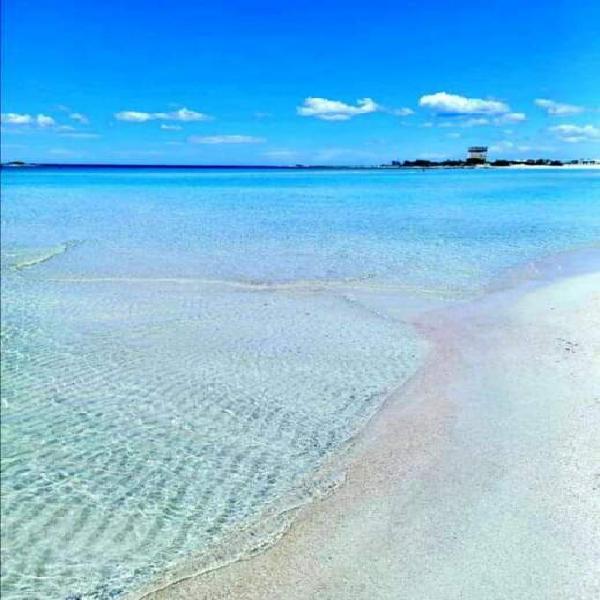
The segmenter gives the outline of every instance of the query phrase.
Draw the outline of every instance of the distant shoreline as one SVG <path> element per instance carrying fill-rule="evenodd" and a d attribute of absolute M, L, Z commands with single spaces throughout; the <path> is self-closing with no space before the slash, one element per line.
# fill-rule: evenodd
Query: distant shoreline
<path fill-rule="evenodd" d="M 208 164 L 204 165 L 182 164 L 122 164 L 100 163 L 26 163 L 20 164 L 2 163 L 1 168 L 17 169 L 26 168 L 63 168 L 86 169 L 199 169 L 197 170 L 208 169 L 236 170 L 245 169 L 277 170 L 328 169 L 326 170 L 371 169 L 380 167 L 348 166 L 304 165 L 232 165 Z"/>
<path fill-rule="evenodd" d="M 540 164 L 512 163 L 504 165 L 482 164 L 477 165 L 459 164 L 440 164 L 378 165 L 365 166 L 357 165 L 230 165 L 152 164 L 121 164 L 99 163 L 18 163 L 1 163 L 0 169 L 18 170 L 24 169 L 161 169 L 228 170 L 326 170 L 330 171 L 339 170 L 383 170 L 387 171 L 400 170 L 428 170 L 475 169 L 480 170 L 495 169 L 600 169 L 600 163 L 583 164 L 566 162 L 561 164 Z"/>

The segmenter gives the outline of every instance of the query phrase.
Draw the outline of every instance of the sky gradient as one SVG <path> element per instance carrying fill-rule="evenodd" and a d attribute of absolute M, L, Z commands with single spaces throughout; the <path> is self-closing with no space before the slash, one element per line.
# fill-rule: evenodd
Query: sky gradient
<path fill-rule="evenodd" d="M 394 159 L 463 157 L 468 144 L 489 145 L 491 158 L 600 158 L 600 3 L 551 0 L 543 4 L 509 0 L 480 3 L 452 2 L 317 2 L 295 3 L 230 0 L 226 2 L 178 1 L 104 3 L 87 1 L 5 0 L 2 4 L 2 160 L 188 164 L 376 164 Z"/>

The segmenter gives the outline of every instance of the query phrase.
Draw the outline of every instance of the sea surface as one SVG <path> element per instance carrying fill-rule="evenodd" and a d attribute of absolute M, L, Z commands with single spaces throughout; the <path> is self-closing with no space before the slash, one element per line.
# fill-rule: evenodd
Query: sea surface
<path fill-rule="evenodd" d="M 475 298 L 523 266 L 558 253 L 600 244 L 600 170 L 449 170 L 437 171 L 102 169 L 35 168 L 2 170 L 2 473 L 2 599 L 117 599 L 177 574 L 214 567 L 278 537 L 296 507 L 335 484 L 321 473 L 382 404 L 385 395 L 406 381 L 419 365 L 425 347 L 408 323 L 415 310 Z"/>

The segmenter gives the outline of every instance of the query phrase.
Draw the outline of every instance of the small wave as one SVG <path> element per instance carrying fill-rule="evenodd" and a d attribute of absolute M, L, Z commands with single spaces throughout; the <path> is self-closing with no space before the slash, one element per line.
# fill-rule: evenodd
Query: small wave
<path fill-rule="evenodd" d="M 344 464 L 343 460 L 359 432 L 355 432 L 338 450 L 337 455 L 330 457 L 330 461 L 321 467 L 318 472 L 307 475 L 304 481 L 273 507 L 268 507 L 258 516 L 249 523 L 232 532 L 214 545 L 164 572 L 150 584 L 138 590 L 131 591 L 124 596 L 128 600 L 149 600 L 159 593 L 169 589 L 183 581 L 201 576 L 227 567 L 237 562 L 249 559 L 268 550 L 280 541 L 290 530 L 300 510 L 315 501 L 324 499 L 334 493 L 346 480 Z"/>
<path fill-rule="evenodd" d="M 24 257 L 19 260 L 18 256 L 14 263 L 11 266 L 12 270 L 19 272 L 39 265 L 49 261 L 56 257 L 64 254 L 70 250 L 82 244 L 82 242 L 75 240 L 69 240 L 65 242 L 53 247 L 42 250 L 37 255 Z"/>

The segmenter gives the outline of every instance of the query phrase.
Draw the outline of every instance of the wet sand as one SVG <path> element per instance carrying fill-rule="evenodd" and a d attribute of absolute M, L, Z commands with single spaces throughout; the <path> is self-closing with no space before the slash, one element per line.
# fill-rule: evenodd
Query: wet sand
<path fill-rule="evenodd" d="M 145 596 L 154 599 L 393 599 L 397 600 L 594 599 L 600 597 L 600 338 L 600 271 L 494 293 L 472 304 L 422 315 L 414 325 L 432 342 L 426 363 L 412 379 L 387 402 L 347 454 L 347 482 L 328 497 L 303 508 L 289 531 L 278 543 L 261 554 L 202 575 L 189 578 Z"/>

